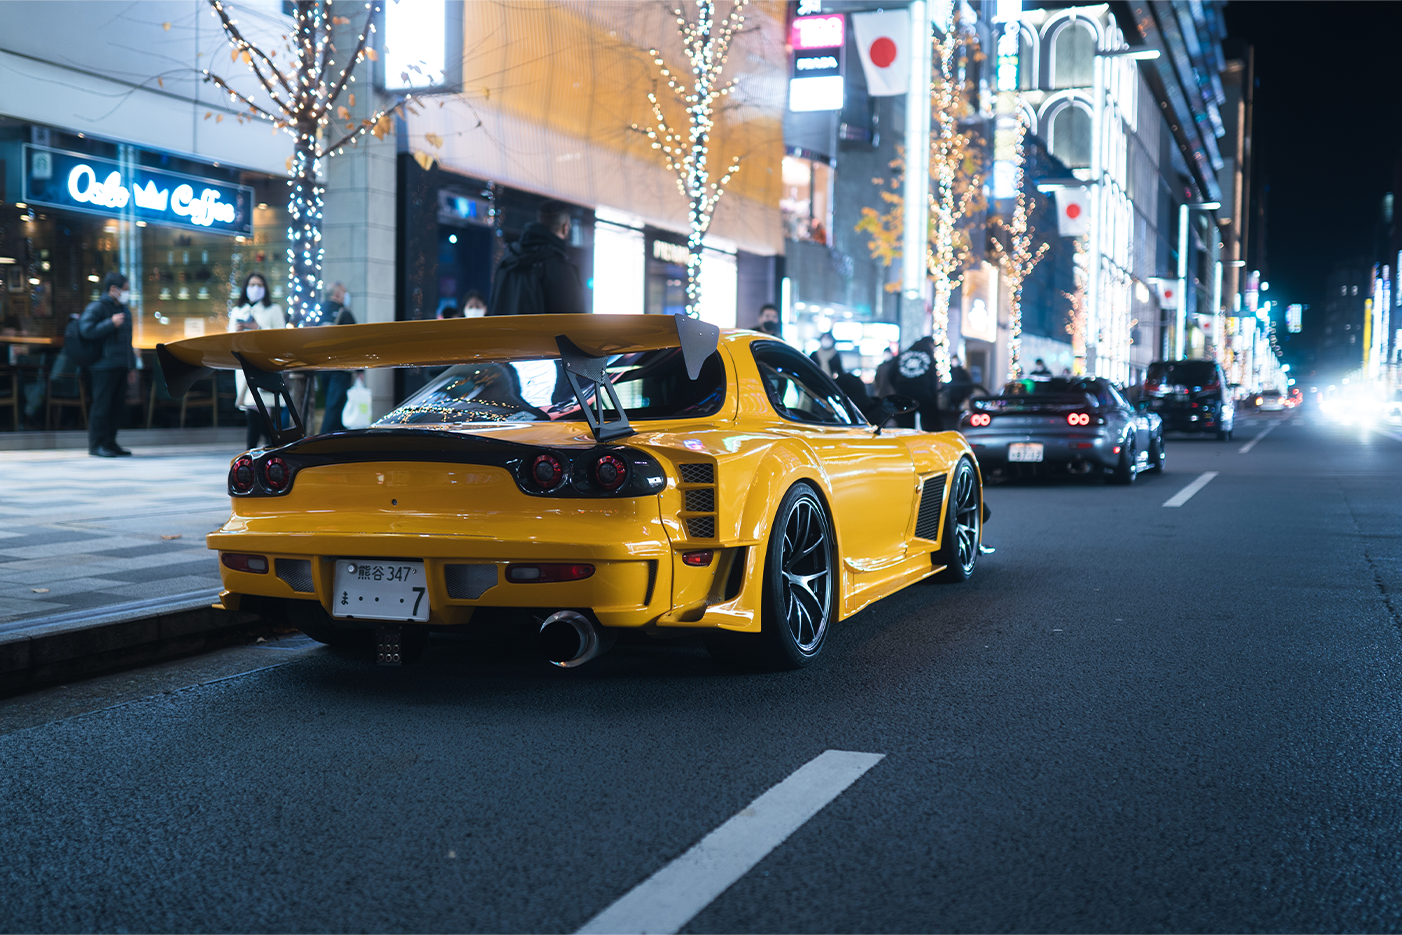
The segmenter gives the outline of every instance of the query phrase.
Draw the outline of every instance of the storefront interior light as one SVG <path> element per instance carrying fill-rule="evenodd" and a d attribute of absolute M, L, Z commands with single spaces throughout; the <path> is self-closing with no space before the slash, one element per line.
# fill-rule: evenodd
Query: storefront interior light
<path fill-rule="evenodd" d="M 96 283 L 100 281 L 100 277 L 94 274 L 87 276 L 87 280 L 90 282 Z"/>
<path fill-rule="evenodd" d="M 266 203 L 258 203 L 257 207 L 260 209 L 266 209 L 268 208 L 268 204 Z"/>
<path fill-rule="evenodd" d="M 146 221 L 137 221 L 135 225 L 139 228 L 144 228 L 148 225 Z"/>
<path fill-rule="evenodd" d="M 27 209 L 27 203 L 15 203 L 15 207 L 19 209 Z"/>

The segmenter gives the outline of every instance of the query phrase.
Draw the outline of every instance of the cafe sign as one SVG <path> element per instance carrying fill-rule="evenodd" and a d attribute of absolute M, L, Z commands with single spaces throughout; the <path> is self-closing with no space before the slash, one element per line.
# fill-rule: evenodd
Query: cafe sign
<path fill-rule="evenodd" d="M 232 234 L 250 234 L 254 191 L 249 187 L 139 166 L 125 165 L 109 159 L 26 144 L 23 180 L 24 198 L 27 202 L 120 218 Z"/>

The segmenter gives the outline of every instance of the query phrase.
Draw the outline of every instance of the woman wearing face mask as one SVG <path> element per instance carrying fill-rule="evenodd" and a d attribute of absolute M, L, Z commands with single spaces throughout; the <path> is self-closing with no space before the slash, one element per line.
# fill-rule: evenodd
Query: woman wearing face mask
<path fill-rule="evenodd" d="M 286 328 L 286 317 L 280 305 L 271 302 L 265 278 L 255 271 L 245 278 L 238 305 L 230 312 L 230 331 L 242 331 Z M 270 393 L 250 390 L 242 372 L 235 371 L 237 392 L 236 405 L 245 411 L 247 422 L 246 448 L 256 448 L 264 437 L 271 441 L 252 395 L 253 392 L 259 392 L 265 405 L 271 414 L 275 401 Z"/>

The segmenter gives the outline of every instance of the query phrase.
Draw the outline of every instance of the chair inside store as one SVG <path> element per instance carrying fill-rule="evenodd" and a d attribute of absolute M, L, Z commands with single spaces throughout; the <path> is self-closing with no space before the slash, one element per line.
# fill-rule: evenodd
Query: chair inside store
<path fill-rule="evenodd" d="M 77 409 L 82 429 L 87 429 L 88 402 L 82 379 L 77 373 L 59 371 L 48 373 L 46 381 L 46 430 L 52 431 L 62 427 L 65 410 Z"/>
<path fill-rule="evenodd" d="M 15 367 L 0 367 L 0 410 L 8 410 L 10 414 L 10 427 L 17 431 L 23 427 L 22 420 L 22 411 L 23 389 L 20 373 Z"/>
<path fill-rule="evenodd" d="M 153 428 L 157 408 L 179 409 L 179 428 L 185 428 L 187 413 L 193 409 L 210 409 L 213 426 L 218 427 L 218 401 L 215 378 L 213 374 L 193 384 L 191 390 L 178 400 L 170 396 L 161 369 L 156 367 L 153 372 L 146 417 L 146 428 Z"/>

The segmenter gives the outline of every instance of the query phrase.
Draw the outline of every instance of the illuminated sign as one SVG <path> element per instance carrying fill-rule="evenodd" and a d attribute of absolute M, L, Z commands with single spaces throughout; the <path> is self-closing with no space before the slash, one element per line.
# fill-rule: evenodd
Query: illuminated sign
<path fill-rule="evenodd" d="M 189 176 L 141 166 L 125 166 L 109 159 L 26 144 L 23 180 L 24 201 L 113 217 L 234 234 L 250 234 L 254 191 L 247 186 Z"/>
<path fill-rule="evenodd" d="M 684 266 L 688 265 L 690 252 L 687 246 L 669 242 L 658 239 L 653 241 L 652 253 L 654 258 L 667 263 Z"/>
<path fill-rule="evenodd" d="M 1287 307 L 1287 325 L 1289 333 L 1300 333 L 1302 329 L 1302 317 L 1304 305 L 1299 304 L 1292 304 Z"/>
<path fill-rule="evenodd" d="M 807 50 L 841 48 L 845 41 L 845 22 L 842 14 L 800 17 L 793 20 L 791 30 L 791 45 L 794 50 Z"/>

